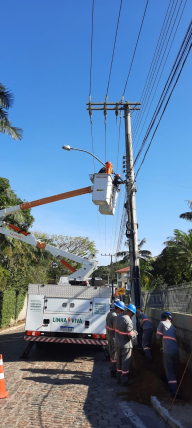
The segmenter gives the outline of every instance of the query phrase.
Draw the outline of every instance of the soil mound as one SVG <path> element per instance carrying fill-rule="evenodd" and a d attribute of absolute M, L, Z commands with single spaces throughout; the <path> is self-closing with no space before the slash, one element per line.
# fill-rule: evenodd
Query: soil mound
<path fill-rule="evenodd" d="M 132 383 L 125 392 L 119 394 L 125 398 L 129 401 L 134 401 L 138 402 L 142 404 L 150 404 L 151 400 L 151 396 L 155 396 L 161 401 L 172 402 L 172 398 L 169 392 L 163 364 L 163 355 L 160 351 L 159 347 L 153 344 L 152 350 L 153 358 L 154 362 L 150 364 L 146 362 L 142 351 L 135 347 L 133 351 L 133 357 L 135 364 L 135 371 L 133 365 L 133 359 L 132 362 L 129 379 L 132 380 Z M 180 389 L 181 393 L 182 401 L 187 402 L 192 402 L 192 373 L 188 370 L 187 370 Z M 179 383 L 185 368 L 185 364 L 179 363 L 177 369 L 177 379 Z"/>

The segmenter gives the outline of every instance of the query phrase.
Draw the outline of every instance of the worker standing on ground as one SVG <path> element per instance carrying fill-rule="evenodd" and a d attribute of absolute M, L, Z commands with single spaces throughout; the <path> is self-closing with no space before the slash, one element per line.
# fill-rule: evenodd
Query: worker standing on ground
<path fill-rule="evenodd" d="M 143 329 L 142 342 L 142 346 L 145 356 L 145 357 L 148 362 L 152 362 L 151 349 L 151 342 L 153 333 L 153 329 L 152 324 L 149 319 L 147 315 L 143 312 L 141 308 L 138 308 L 136 314 L 136 315 L 139 319 Z"/>
<path fill-rule="evenodd" d="M 169 387 L 170 392 L 174 397 L 177 390 L 177 383 L 175 371 L 176 371 L 176 365 L 178 361 L 179 350 L 176 338 L 176 332 L 175 328 L 172 324 L 172 320 L 173 318 L 170 312 L 165 311 L 161 315 L 161 321 L 158 326 L 156 336 L 158 341 L 162 339 L 163 349 L 163 359 L 165 371 Z M 179 399 L 178 395 L 177 396 Z"/>
<path fill-rule="evenodd" d="M 129 385 L 128 376 L 131 357 L 133 345 L 132 344 L 132 340 L 137 336 L 137 332 L 133 330 L 133 324 L 131 319 L 136 312 L 136 308 L 133 304 L 129 304 L 126 309 L 127 310 L 126 314 L 122 314 L 118 315 L 115 319 L 115 344 L 117 351 L 117 374 L 118 382 L 125 386 Z"/>
<path fill-rule="evenodd" d="M 108 345 L 110 357 L 110 367 L 111 377 L 112 377 L 116 378 L 116 374 L 117 354 L 115 344 L 115 331 L 114 322 L 117 315 L 123 313 L 124 309 L 124 304 L 125 303 L 121 302 L 117 297 L 114 302 L 114 309 L 110 312 L 107 314 L 106 321 L 106 337 L 108 341 Z"/>

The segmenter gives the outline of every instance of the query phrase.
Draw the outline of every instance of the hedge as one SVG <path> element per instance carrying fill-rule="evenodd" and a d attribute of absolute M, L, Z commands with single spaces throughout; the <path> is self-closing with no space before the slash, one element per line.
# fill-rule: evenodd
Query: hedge
<path fill-rule="evenodd" d="M 26 292 L 22 291 L 14 290 L 16 289 L 9 288 L 4 291 L 0 291 L 0 328 L 4 327 L 9 325 L 12 317 L 15 321 L 23 307 L 26 294 Z"/>

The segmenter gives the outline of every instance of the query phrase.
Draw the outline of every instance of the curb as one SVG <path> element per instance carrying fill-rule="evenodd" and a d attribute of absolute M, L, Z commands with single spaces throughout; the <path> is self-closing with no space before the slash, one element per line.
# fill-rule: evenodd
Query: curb
<path fill-rule="evenodd" d="M 6 333 L 4 332 L 8 332 L 16 329 L 20 327 L 25 326 L 25 322 L 23 322 L 23 323 L 15 325 L 16 326 L 8 327 L 9 328 L 5 327 L 1 329 L 0 330 L 0 335 Z"/>
<path fill-rule="evenodd" d="M 160 402 L 158 401 L 156 397 L 152 396 L 151 397 L 151 403 L 154 408 L 159 415 L 163 418 L 170 427 L 175 428 L 184 428 L 182 424 L 178 421 L 173 418 L 169 413 L 167 409 L 161 406 Z"/>

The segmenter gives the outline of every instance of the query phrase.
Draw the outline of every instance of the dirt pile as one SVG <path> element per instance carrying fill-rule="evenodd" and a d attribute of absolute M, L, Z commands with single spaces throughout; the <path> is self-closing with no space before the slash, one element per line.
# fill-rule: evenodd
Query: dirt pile
<path fill-rule="evenodd" d="M 132 383 L 125 393 L 119 394 L 128 400 L 128 401 L 132 400 L 138 402 L 142 404 L 149 404 L 151 401 L 151 396 L 156 396 L 161 402 L 161 400 L 172 403 L 172 398 L 169 392 L 163 364 L 163 356 L 160 352 L 159 347 L 153 345 L 152 350 L 154 361 L 152 364 L 146 363 L 142 352 L 135 347 L 133 353 L 136 369 L 136 374 L 132 364 L 129 377 L 132 381 Z M 181 393 L 182 401 L 186 402 L 192 402 L 192 374 L 188 369 L 181 385 Z M 177 377 L 178 383 L 181 378 L 184 371 L 185 365 L 180 363 L 179 362 L 177 370 Z"/>

